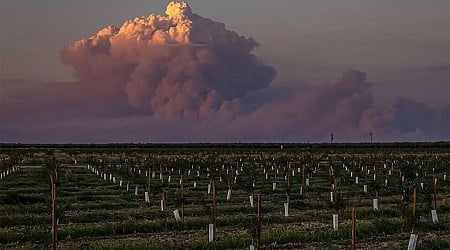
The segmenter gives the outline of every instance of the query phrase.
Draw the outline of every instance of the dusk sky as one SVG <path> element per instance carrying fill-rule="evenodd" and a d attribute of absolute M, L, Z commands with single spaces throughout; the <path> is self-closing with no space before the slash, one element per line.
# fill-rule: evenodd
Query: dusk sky
<path fill-rule="evenodd" d="M 361 142 L 369 140 L 369 133 L 373 132 L 375 141 L 431 141 L 450 140 L 450 0 L 406 0 L 392 1 L 332 0 L 302 1 L 250 0 L 246 1 L 190 0 L 188 4 L 149 0 L 128 1 L 116 0 L 65 1 L 49 0 L 1 0 L 1 59 L 0 142 L 67 143 L 144 142 L 215 142 L 254 141 L 325 142 L 333 132 L 336 142 Z"/>

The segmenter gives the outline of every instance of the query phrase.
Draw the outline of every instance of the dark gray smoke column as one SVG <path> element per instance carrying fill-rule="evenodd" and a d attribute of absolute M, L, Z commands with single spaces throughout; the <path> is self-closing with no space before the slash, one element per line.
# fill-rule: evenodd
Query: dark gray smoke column
<path fill-rule="evenodd" d="M 267 87 L 275 75 L 275 69 L 262 63 L 250 52 L 259 44 L 250 38 L 246 38 L 226 29 L 224 24 L 216 22 L 193 13 L 185 2 L 173 2 L 168 5 L 165 15 L 151 14 L 147 17 L 137 18 L 127 21 L 119 28 L 108 26 L 89 38 L 78 41 L 62 50 L 60 59 L 73 67 L 80 81 L 98 100 L 109 101 L 122 101 L 139 112 L 170 118 L 180 117 L 194 120 L 215 118 L 232 119 L 241 112 L 240 98 L 250 91 Z"/>

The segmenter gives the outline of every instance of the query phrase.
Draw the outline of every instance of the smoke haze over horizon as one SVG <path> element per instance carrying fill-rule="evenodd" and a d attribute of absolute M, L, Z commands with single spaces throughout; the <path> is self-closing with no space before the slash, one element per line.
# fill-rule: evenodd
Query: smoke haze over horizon
<path fill-rule="evenodd" d="M 164 14 L 152 14 L 127 20 L 119 27 L 112 25 L 106 26 L 90 37 L 76 41 L 62 48 L 60 55 L 61 62 L 71 67 L 77 80 L 66 82 L 29 81 L 2 78 L 0 142 L 73 143 L 147 142 L 218 142 L 253 141 L 324 142 L 332 132 L 337 142 L 359 142 L 368 141 L 369 133 L 373 133 L 375 141 L 429 141 L 450 140 L 450 94 L 445 95 L 437 101 L 429 103 L 422 100 L 399 96 L 389 102 L 380 104 L 376 97 L 384 94 L 371 79 L 371 72 L 364 72 L 356 67 L 345 70 L 332 81 L 324 80 L 320 74 L 309 78 L 323 79 L 320 83 L 310 84 L 301 81 L 288 85 L 274 83 L 281 73 L 267 59 L 257 56 L 255 50 L 260 44 L 255 39 L 243 36 L 231 30 L 224 24 L 195 14 L 185 2 L 170 2 Z M 412 73 L 440 75 L 444 93 L 450 84 L 449 66 L 434 65 L 429 67 L 413 68 Z M 411 86 L 404 86 L 405 90 L 417 84 L 411 81 Z M 409 78 L 403 78 L 398 81 L 407 82 Z"/>

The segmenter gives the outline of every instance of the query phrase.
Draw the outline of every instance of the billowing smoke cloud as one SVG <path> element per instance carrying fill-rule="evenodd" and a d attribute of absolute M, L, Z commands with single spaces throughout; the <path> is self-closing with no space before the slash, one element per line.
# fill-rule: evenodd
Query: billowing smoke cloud
<path fill-rule="evenodd" d="M 412 100 L 401 98 L 394 105 L 385 107 L 375 106 L 370 89 L 371 84 L 366 81 L 366 73 L 355 70 L 349 70 L 344 72 L 341 78 L 333 84 L 326 84 L 297 94 L 291 98 L 271 103 L 267 103 L 241 121 L 247 127 L 257 127 L 249 132 L 247 132 L 248 138 L 263 138 L 267 135 L 274 135 L 275 140 L 290 141 L 327 141 L 332 132 L 335 136 L 336 141 L 367 141 L 370 133 L 374 134 L 376 139 L 380 141 L 405 140 L 411 141 L 424 140 L 437 140 L 450 137 L 449 120 L 444 120 L 446 109 L 442 109 L 442 119 L 438 117 L 435 109 L 425 104 Z"/>
<path fill-rule="evenodd" d="M 363 123 L 374 124 L 370 119 L 378 119 L 380 124 L 385 124 L 385 118 L 374 118 L 375 115 L 380 116 L 383 111 L 374 109 L 372 96 L 368 91 L 370 86 L 366 81 L 365 73 L 355 70 L 348 70 L 343 75 L 341 79 L 332 85 L 327 84 L 308 91 L 301 92 L 292 98 L 272 103 L 267 103 L 250 115 L 253 117 L 249 120 L 263 121 L 264 128 L 260 131 L 262 134 L 278 134 L 280 140 L 322 140 L 328 136 L 333 132 L 345 138 L 351 138 L 355 135 L 362 136 L 367 129 L 369 131 L 375 127 Z"/>
<path fill-rule="evenodd" d="M 62 50 L 61 58 L 64 63 L 71 65 L 82 83 L 93 90 L 98 98 L 102 97 L 106 100 L 123 101 L 124 97 L 129 105 L 141 112 L 163 117 L 179 117 L 191 119 L 223 118 L 230 119 L 240 113 L 240 98 L 250 91 L 267 87 L 276 74 L 274 69 L 261 63 L 251 52 L 259 44 L 252 39 L 240 36 L 235 32 L 227 30 L 224 25 L 193 13 L 187 3 L 173 2 L 168 5 L 165 15 L 150 14 L 149 16 L 126 21 L 120 28 L 108 26 L 90 38 L 81 40 Z"/>
<path fill-rule="evenodd" d="M 273 93 L 274 86 L 268 86 L 275 76 L 275 69 L 259 61 L 251 51 L 259 44 L 251 38 L 246 38 L 226 29 L 224 25 L 193 13 L 187 3 L 171 2 L 167 8 L 166 15 L 152 15 L 127 21 L 119 28 L 108 26 L 89 38 L 78 41 L 62 50 L 61 59 L 64 63 L 72 66 L 79 80 L 74 83 L 2 82 L 0 105 L 0 141 L 27 142 L 76 142 L 89 143 L 93 142 L 218 141 L 328 141 L 331 132 L 337 142 L 350 141 L 368 141 L 369 133 L 373 133 L 375 141 L 385 141 L 450 140 L 450 102 L 438 108 L 411 99 L 400 99 L 390 106 L 381 107 L 374 104 L 370 83 L 366 79 L 366 73 L 356 70 L 347 70 L 337 82 L 302 89 L 281 97 Z M 258 101 L 256 105 L 249 102 L 249 95 Z M 266 96 L 255 96 L 259 92 L 264 92 Z"/>

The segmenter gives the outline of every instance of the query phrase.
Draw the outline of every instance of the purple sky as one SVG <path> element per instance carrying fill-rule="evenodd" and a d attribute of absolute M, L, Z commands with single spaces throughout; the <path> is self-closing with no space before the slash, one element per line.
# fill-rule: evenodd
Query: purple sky
<path fill-rule="evenodd" d="M 168 1 L 42 1 L 6 0 L 1 2 L 0 142 L 66 143 L 117 142 L 274 141 L 326 141 L 333 132 L 337 141 L 367 141 L 372 131 L 375 141 L 423 141 L 450 140 L 450 33 L 447 28 L 450 21 L 450 1 L 361 1 L 357 0 L 329 1 L 292 1 L 284 3 L 272 0 L 228 1 L 189 1 L 189 7 L 174 4 L 165 15 Z M 109 25 L 117 26 L 98 32 Z M 155 17 L 145 19 L 153 12 Z"/>

